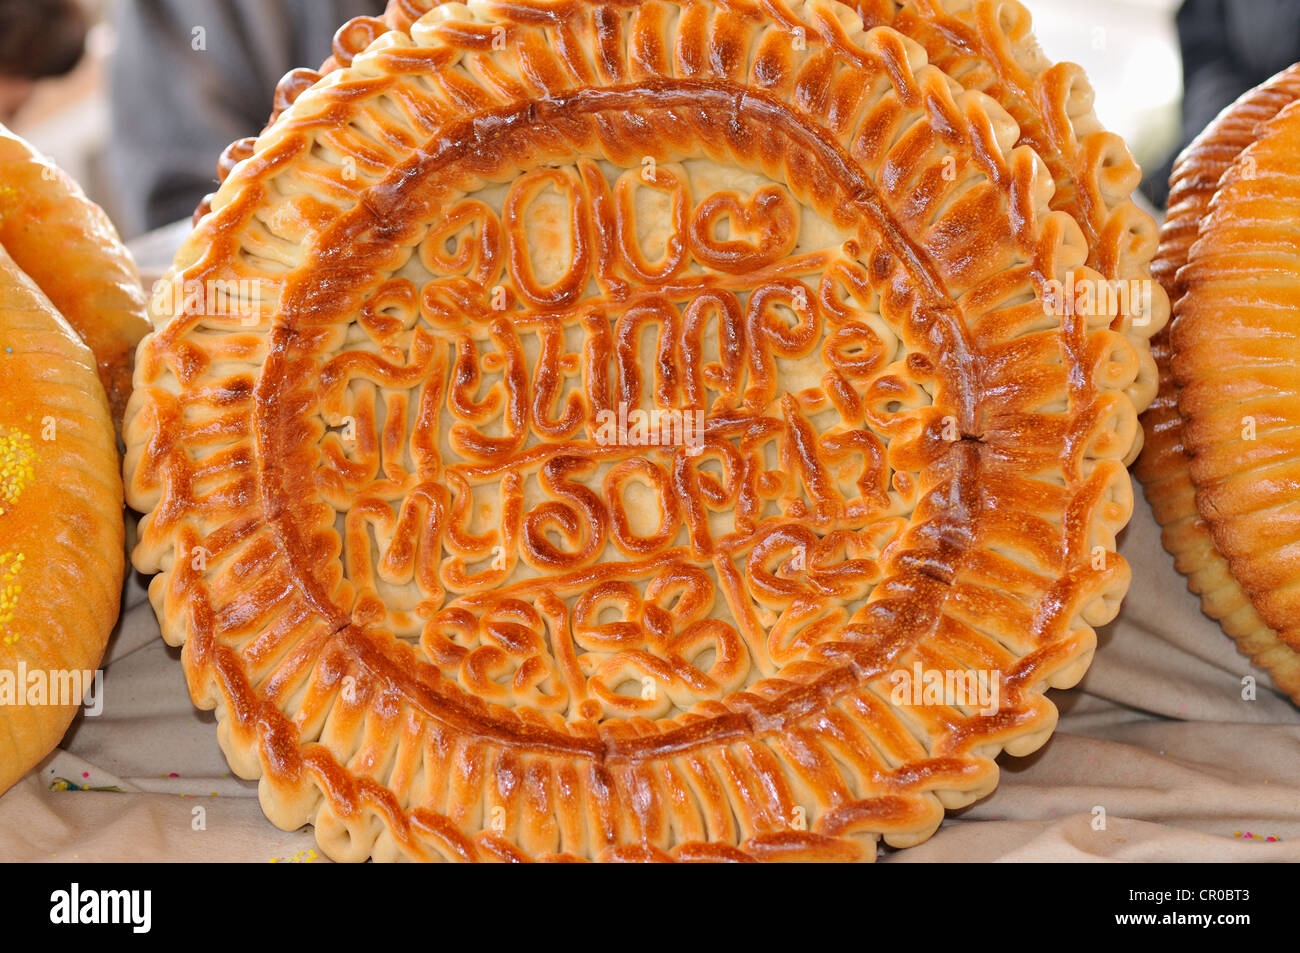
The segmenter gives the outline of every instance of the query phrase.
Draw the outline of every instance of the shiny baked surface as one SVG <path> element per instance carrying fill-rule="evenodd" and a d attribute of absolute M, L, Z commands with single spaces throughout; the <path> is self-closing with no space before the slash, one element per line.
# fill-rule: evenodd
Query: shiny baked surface
<path fill-rule="evenodd" d="M 1276 355 L 1268 356 L 1281 341 L 1287 314 L 1269 292 L 1258 293 L 1277 278 L 1279 257 L 1266 251 L 1276 240 L 1277 218 L 1269 212 L 1252 235 L 1234 235 L 1232 250 L 1213 237 L 1197 248 L 1202 232 L 1225 235 L 1225 220 L 1243 215 L 1248 200 L 1261 209 L 1270 202 L 1271 180 L 1291 174 L 1281 167 L 1256 185 L 1242 185 L 1257 177 L 1259 160 L 1251 150 L 1300 94 L 1300 68 L 1292 67 L 1246 94 L 1224 112 L 1180 156 L 1172 176 L 1169 210 L 1152 270 L 1179 309 L 1194 284 L 1198 295 L 1187 303 L 1188 330 L 1175 340 L 1172 324 L 1153 339 L 1152 348 L 1160 370 L 1160 394 L 1142 418 L 1147 443 L 1135 469 L 1163 529 L 1162 539 L 1207 614 L 1219 621 L 1244 654 L 1269 672 L 1284 691 L 1300 701 L 1300 659 L 1290 619 L 1273 609 L 1267 622 L 1251 595 L 1267 600 L 1273 571 L 1247 565 L 1250 553 L 1275 567 L 1277 555 L 1259 537 L 1234 542 L 1235 565 L 1226 559 L 1211 529 L 1236 525 L 1246 483 L 1263 480 L 1277 485 L 1277 469 L 1256 469 L 1251 451 L 1260 429 L 1286 428 L 1284 420 L 1259 414 L 1244 398 L 1253 366 L 1276 365 Z M 1276 343 L 1261 354 L 1235 354 L 1234 339 L 1262 338 L 1258 328 L 1232 326 L 1246 308 L 1277 321 Z M 1217 440 L 1202 423 L 1191 440 L 1186 432 L 1189 408 L 1204 415 L 1216 406 L 1220 419 L 1236 419 L 1236 428 L 1220 429 Z M 1199 504 L 1192 455 L 1197 449 L 1209 458 L 1198 470 L 1223 489 L 1206 488 L 1203 509 Z M 1175 366 L 1183 361 L 1192 406 L 1182 407 Z M 1278 379 L 1255 383 L 1255 398 L 1277 393 Z M 1260 248 L 1260 260 L 1254 268 L 1234 253 Z M 1176 362 L 1175 355 L 1183 346 L 1194 352 Z M 1191 256 L 1204 263 L 1185 269 Z M 1272 524 L 1278 513 L 1264 516 Z"/>
<path fill-rule="evenodd" d="M 135 266 L 107 215 L 86 197 L 78 185 L 24 141 L 0 125 L 0 240 L 20 269 L 31 278 L 90 349 L 115 422 L 120 422 L 130 393 L 135 349 L 148 330 L 147 303 Z"/>
<path fill-rule="evenodd" d="M 1127 470 L 1157 377 L 1145 341 L 1168 316 L 1163 295 L 1147 313 L 1049 314 L 1043 303 L 1047 281 L 1146 274 L 1156 230 L 1128 201 L 1137 167 L 1093 119 L 1085 82 L 1042 61 L 1015 4 L 887 11 L 923 42 L 950 19 L 997 41 L 936 68 L 921 43 L 841 4 L 681 3 L 392 4 L 387 19 L 345 26 L 326 71 L 290 74 L 268 131 L 228 152 L 223 185 L 180 254 L 140 354 L 126 428 L 128 500 L 145 514 L 134 564 L 156 577 L 150 594 L 199 706 L 217 708 L 223 747 L 238 774 L 259 778 L 267 816 L 285 828 L 311 823 L 334 858 L 872 859 L 878 840 L 906 847 L 996 784 L 998 751 L 1027 754 L 1048 739 L 1057 715 L 1042 691 L 1076 683 L 1129 581 L 1113 539 L 1132 511 Z M 924 670 L 996 673 L 998 709 L 894 701 L 892 674 Z M 654 446 L 601 428 L 641 410 L 703 421 L 698 433 Z"/>
<path fill-rule="evenodd" d="M 22 271 L 0 243 L 0 792 L 4 791 L 51 751 L 66 731 L 99 664 L 118 613 L 125 559 L 122 487 L 115 434 L 93 355 L 32 279 Z"/>

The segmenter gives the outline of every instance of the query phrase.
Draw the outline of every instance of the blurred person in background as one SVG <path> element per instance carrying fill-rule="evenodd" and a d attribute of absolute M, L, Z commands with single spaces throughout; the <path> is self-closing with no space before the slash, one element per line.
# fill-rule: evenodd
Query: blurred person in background
<path fill-rule="evenodd" d="M 10 123 L 19 110 L 30 98 L 39 80 L 66 75 L 73 70 L 85 52 L 89 21 L 85 11 L 75 0 L 0 0 L 0 122 Z"/>
<path fill-rule="evenodd" d="M 123 233 L 132 236 L 191 216 L 202 199 L 217 187 L 216 166 L 223 149 L 233 141 L 260 133 L 271 114 L 276 84 L 284 74 L 297 67 L 317 68 L 331 55 L 333 36 L 341 25 L 357 16 L 380 16 L 386 0 L 117 0 L 114 19 L 118 44 L 110 70 L 113 139 L 109 146 L 109 170 L 116 184 L 115 207 Z"/>
<path fill-rule="evenodd" d="M 1168 195 L 1168 181 L 1176 156 L 1225 108 L 1241 95 L 1300 59 L 1300 0 L 1184 0 L 1176 17 L 1184 76 L 1184 98 L 1182 106 L 1182 142 L 1162 167 L 1149 172 L 1143 190 L 1159 208 L 1165 205 Z"/>

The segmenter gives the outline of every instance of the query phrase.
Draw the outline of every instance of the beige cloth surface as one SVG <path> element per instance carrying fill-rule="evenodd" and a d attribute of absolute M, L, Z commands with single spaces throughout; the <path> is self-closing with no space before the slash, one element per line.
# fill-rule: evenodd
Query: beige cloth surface
<path fill-rule="evenodd" d="M 1062 714 L 1057 732 L 1044 748 L 1027 758 L 1000 757 L 1001 781 L 994 794 L 951 816 L 927 843 L 904 851 L 882 850 L 880 859 L 895 862 L 944 861 L 1300 861 L 1300 712 L 1240 655 L 1215 623 L 1204 616 L 1159 543 L 1157 527 L 1139 490 L 1133 522 L 1121 539 L 1120 551 L 1133 567 L 1133 586 L 1117 621 L 1101 632 L 1095 663 L 1078 688 L 1050 694 Z M 192 708 L 176 651 L 162 642 L 140 578 L 128 580 L 126 608 L 105 667 L 103 714 L 94 718 L 80 716 L 59 751 L 0 799 L 0 860 L 135 860 L 295 862 L 322 860 L 310 829 L 283 833 L 264 820 L 253 783 L 232 777 L 218 746 L 213 716 Z M 119 787 L 123 793 L 66 789 L 57 778 L 79 787 Z M 1255 700 L 1242 699 L 1246 675 L 1257 680 Z"/>

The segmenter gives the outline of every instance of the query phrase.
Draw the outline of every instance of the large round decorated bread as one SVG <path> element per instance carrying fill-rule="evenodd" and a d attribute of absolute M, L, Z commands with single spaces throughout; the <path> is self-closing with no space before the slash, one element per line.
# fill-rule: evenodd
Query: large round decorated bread
<path fill-rule="evenodd" d="M 945 814 L 993 790 L 1000 751 L 1022 756 L 1047 741 L 1057 716 L 1044 691 L 1077 683 L 1130 581 L 1114 540 L 1132 512 L 1128 471 L 1157 379 L 1146 341 L 1168 317 L 1163 292 L 1077 309 L 1062 289 L 1148 280 L 1157 229 L 1128 199 L 1140 175 L 1121 140 L 1098 127 L 1080 71 L 1044 59 L 1018 3 L 616 2 L 402 3 L 343 27 L 325 69 L 286 76 L 268 129 L 227 151 L 222 181 L 154 301 L 155 332 L 141 345 L 125 428 L 127 500 L 145 514 L 135 555 L 167 640 L 178 646 L 194 703 L 216 710 L 222 747 L 238 775 L 256 779 L 266 815 L 287 830 L 309 823 L 334 859 L 874 859 L 878 845 L 909 846 L 929 837 Z"/>
<path fill-rule="evenodd" d="M 1153 342 L 1160 372 L 1160 393 L 1143 419 L 1147 445 L 1135 469 L 1163 528 L 1163 541 L 1208 615 L 1219 621 L 1243 653 L 1269 672 L 1277 685 L 1300 704 L 1300 640 L 1296 593 L 1300 578 L 1300 476 L 1293 463 L 1299 445 L 1293 427 L 1300 405 L 1295 322 L 1300 274 L 1293 229 L 1300 183 L 1300 67 L 1299 63 L 1246 94 L 1217 118 L 1180 156 L 1173 170 L 1169 207 L 1153 272 L 1168 290 L 1175 307 L 1175 320 Z"/>
<path fill-rule="evenodd" d="M 59 742 L 93 680 L 118 613 L 125 558 L 122 481 L 111 405 L 101 379 L 113 387 L 129 387 L 132 346 L 145 332 L 144 297 L 130 259 L 101 211 L 86 199 L 79 189 L 19 139 L 0 126 L 0 793 L 23 775 Z"/>

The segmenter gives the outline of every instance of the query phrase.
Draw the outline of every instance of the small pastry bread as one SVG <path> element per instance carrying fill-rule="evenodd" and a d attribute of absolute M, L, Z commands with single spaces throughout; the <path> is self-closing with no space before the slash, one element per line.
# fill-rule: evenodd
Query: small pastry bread
<path fill-rule="evenodd" d="M 1300 639 L 1286 601 L 1294 568 L 1287 555 L 1288 505 L 1294 508 L 1300 497 L 1284 466 L 1289 444 L 1288 376 L 1295 359 L 1287 344 L 1294 339 L 1292 290 L 1300 280 L 1300 270 L 1289 235 L 1289 198 L 1300 178 L 1286 135 L 1297 120 L 1282 117 L 1300 97 L 1300 63 L 1249 92 L 1221 114 L 1179 157 L 1172 174 L 1169 207 L 1152 273 L 1167 288 L 1178 317 L 1152 344 L 1161 376 L 1159 396 L 1143 418 L 1147 445 L 1135 468 L 1163 530 L 1162 539 L 1206 613 L 1220 622 L 1242 652 L 1271 674 L 1277 685 L 1300 704 Z"/>
<path fill-rule="evenodd" d="M 115 433 L 93 355 L 40 289 L 0 245 L 0 793 L 9 787 L 58 743 L 90 686 L 118 613 L 125 558 L 122 488 Z"/>
<path fill-rule="evenodd" d="M 194 702 L 217 711 L 220 741 L 235 773 L 260 780 L 261 806 L 278 826 L 310 824 L 334 859 L 874 859 L 879 842 L 908 847 L 997 783 L 997 753 L 1027 754 L 1048 739 L 1057 715 L 1044 690 L 1077 683 L 1129 583 L 1114 537 L 1132 512 L 1127 469 L 1156 380 L 1146 341 L 1166 320 L 1165 302 L 1054 311 L 1058 288 L 1146 276 L 1157 230 L 1128 201 L 1138 173 L 1122 144 L 1097 127 L 1085 80 L 1042 59 L 1018 4 L 988 1 L 866 9 L 830 2 L 397 3 L 385 17 L 346 24 L 325 69 L 286 76 L 270 127 L 226 152 L 222 182 L 154 301 L 155 331 L 142 343 L 125 427 L 127 499 L 145 514 L 133 563 L 146 573 L 165 639 L 178 646 Z M 955 29 L 965 52 L 943 54 L 938 37 Z"/>
<path fill-rule="evenodd" d="M 148 329 L 147 302 L 134 264 L 105 213 L 86 197 L 78 185 L 24 141 L 0 125 L 0 240 L 13 260 L 40 288 L 91 350 L 115 420 L 120 423 L 130 389 L 135 348 Z"/>

